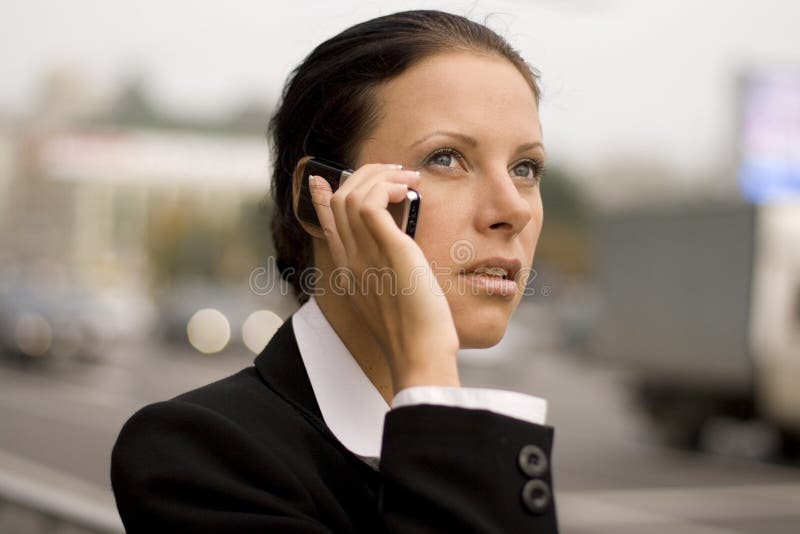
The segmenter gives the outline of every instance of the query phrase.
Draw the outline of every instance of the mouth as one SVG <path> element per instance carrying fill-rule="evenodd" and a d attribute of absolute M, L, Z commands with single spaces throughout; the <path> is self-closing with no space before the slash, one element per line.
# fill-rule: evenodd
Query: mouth
<path fill-rule="evenodd" d="M 521 268 L 521 262 L 515 258 L 508 258 L 494 257 L 478 261 L 460 271 L 458 274 L 483 276 L 507 280 L 514 280 Z"/>
<path fill-rule="evenodd" d="M 473 271 L 465 271 L 464 274 L 468 274 L 498 278 L 505 280 L 509 278 L 508 272 L 505 269 L 497 267 L 487 267 L 483 268 L 480 268 Z"/>

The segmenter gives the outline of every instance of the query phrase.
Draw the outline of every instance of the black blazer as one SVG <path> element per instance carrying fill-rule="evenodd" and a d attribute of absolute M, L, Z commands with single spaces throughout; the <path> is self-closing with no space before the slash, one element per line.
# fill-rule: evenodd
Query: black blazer
<path fill-rule="evenodd" d="M 128 533 L 382 533 L 555 533 L 557 525 L 549 465 L 553 427 L 534 424 L 485 410 L 428 405 L 405 406 L 389 411 L 385 419 L 379 472 L 370 467 L 341 444 L 324 423 L 297 346 L 290 319 L 284 323 L 252 366 L 224 379 L 169 400 L 144 407 L 124 425 L 112 452 L 111 479 L 118 508 Z"/>

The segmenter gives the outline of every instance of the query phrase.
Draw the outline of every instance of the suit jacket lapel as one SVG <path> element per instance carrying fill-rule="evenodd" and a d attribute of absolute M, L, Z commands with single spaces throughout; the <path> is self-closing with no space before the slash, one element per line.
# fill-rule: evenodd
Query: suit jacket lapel
<path fill-rule="evenodd" d="M 301 411 L 305 415 L 329 431 L 325 424 L 299 351 L 292 327 L 292 317 L 290 316 L 275 333 L 263 351 L 255 360 L 255 365 L 262 378 L 270 388 Z"/>
<path fill-rule="evenodd" d="M 262 352 L 255 360 L 255 366 L 265 384 L 297 410 L 328 439 L 353 459 L 354 464 L 361 470 L 366 480 L 374 486 L 378 483 L 377 467 L 369 465 L 360 459 L 342 444 L 325 423 L 308 376 L 297 344 L 292 325 L 292 317 L 289 317 L 280 327 Z"/>

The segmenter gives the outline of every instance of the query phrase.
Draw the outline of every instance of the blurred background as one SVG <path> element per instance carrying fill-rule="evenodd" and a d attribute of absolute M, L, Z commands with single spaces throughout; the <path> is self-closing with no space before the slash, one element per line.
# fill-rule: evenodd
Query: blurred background
<path fill-rule="evenodd" d="M 484 22 L 510 40 L 542 75 L 541 113 L 550 169 L 541 186 L 546 215 L 529 289 L 502 342 L 493 349 L 460 353 L 462 383 L 516 390 L 548 398 L 548 423 L 556 427 L 554 474 L 563 533 L 796 533 L 800 528 L 800 112 L 800 4 L 791 0 L 674 2 L 624 0 L 271 2 L 30 0 L 0 5 L 0 533 L 122 532 L 108 481 L 109 453 L 121 424 L 139 407 L 228 375 L 249 364 L 296 305 L 277 280 L 267 222 L 271 208 L 266 123 L 289 72 L 316 44 L 358 21 L 404 9 L 440 8 Z"/>

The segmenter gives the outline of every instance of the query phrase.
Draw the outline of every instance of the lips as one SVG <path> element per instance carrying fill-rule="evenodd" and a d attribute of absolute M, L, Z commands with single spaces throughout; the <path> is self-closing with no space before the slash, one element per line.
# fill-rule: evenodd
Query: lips
<path fill-rule="evenodd" d="M 478 260 L 460 271 L 461 274 L 473 274 L 500 278 L 510 280 L 515 279 L 517 274 L 521 268 L 521 263 L 518 259 L 514 258 L 491 257 L 482 260 Z"/>

